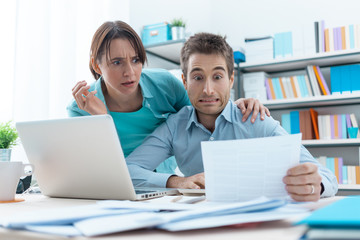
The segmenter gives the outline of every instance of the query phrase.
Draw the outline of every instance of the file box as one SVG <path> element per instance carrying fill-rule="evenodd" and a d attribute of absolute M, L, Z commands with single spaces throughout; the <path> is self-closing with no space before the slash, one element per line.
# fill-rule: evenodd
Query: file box
<path fill-rule="evenodd" d="M 163 22 L 161 23 L 149 25 L 146 25 L 143 27 L 142 34 L 141 38 L 144 45 L 148 45 L 153 44 L 165 42 L 172 39 L 171 34 L 171 26 L 167 22 Z"/>

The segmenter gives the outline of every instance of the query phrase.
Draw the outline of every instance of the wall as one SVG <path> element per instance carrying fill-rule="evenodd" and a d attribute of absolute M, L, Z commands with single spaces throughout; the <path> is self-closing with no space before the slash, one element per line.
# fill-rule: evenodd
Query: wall
<path fill-rule="evenodd" d="M 170 21 L 174 18 L 182 17 L 187 23 L 187 31 L 193 33 L 204 31 L 226 35 L 230 44 L 235 48 L 239 46 L 243 46 L 243 39 L 246 37 L 272 34 L 283 31 L 288 31 L 296 28 L 300 28 L 306 25 L 312 27 L 314 21 L 324 19 L 328 26 L 338 26 L 353 23 L 360 23 L 360 17 L 359 13 L 360 5 L 360 1 L 356 0 L 344 0 L 340 1 L 336 0 L 295 0 L 291 1 L 287 0 L 271 0 L 273 1 L 261 0 L 196 0 L 171 1 L 165 0 L 132 0 L 130 3 L 130 23 L 139 34 L 143 25 L 151 24 L 166 21 Z"/>

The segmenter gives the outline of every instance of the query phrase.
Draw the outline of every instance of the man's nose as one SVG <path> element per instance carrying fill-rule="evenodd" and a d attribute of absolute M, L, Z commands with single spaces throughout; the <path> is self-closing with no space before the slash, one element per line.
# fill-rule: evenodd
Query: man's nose
<path fill-rule="evenodd" d="M 203 91 L 205 93 L 208 95 L 212 95 L 214 91 L 213 88 L 213 84 L 211 80 L 206 80 L 205 83 Z"/>

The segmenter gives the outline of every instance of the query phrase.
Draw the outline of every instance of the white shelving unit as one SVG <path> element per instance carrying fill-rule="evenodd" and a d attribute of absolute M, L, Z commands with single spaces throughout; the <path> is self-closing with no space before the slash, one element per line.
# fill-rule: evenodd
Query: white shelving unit
<path fill-rule="evenodd" d="M 271 114 L 274 119 L 281 120 L 281 115 L 292 110 L 306 110 L 313 107 L 320 115 L 325 114 L 337 114 L 354 113 L 358 120 L 360 120 L 360 93 L 352 93 L 354 94 L 341 95 L 343 94 L 336 95 L 291 99 L 269 100 L 263 103 L 271 110 Z M 360 63 L 360 49 L 356 50 L 347 50 L 325 53 L 315 54 L 311 56 L 297 57 L 279 60 L 274 60 L 252 64 L 245 63 L 240 65 L 240 69 L 242 73 L 249 72 L 264 71 L 269 74 L 281 76 L 282 73 L 300 71 L 305 72 L 306 65 L 319 65 L 322 69 L 338 65 Z M 302 141 L 303 145 L 316 157 L 322 156 L 337 157 L 343 157 L 345 165 L 360 165 L 360 138 L 355 139 L 343 139 L 321 140 L 306 140 Z M 339 185 L 339 195 L 347 195 L 360 194 L 360 185 Z"/>
<path fill-rule="evenodd" d="M 186 40 L 185 39 L 182 39 L 178 40 L 171 40 L 161 43 L 149 45 L 144 46 L 146 51 L 147 52 L 152 54 L 167 61 L 169 61 L 175 64 L 180 64 L 180 52 L 183 45 Z"/>

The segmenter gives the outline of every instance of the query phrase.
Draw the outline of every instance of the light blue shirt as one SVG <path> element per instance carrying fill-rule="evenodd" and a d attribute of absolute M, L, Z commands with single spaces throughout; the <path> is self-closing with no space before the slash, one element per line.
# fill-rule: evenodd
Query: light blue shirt
<path fill-rule="evenodd" d="M 181 81 L 166 70 L 158 69 L 143 69 L 141 75 L 139 84 L 141 88 L 143 99 L 142 108 L 138 111 L 130 113 L 126 113 L 108 112 L 113 118 L 122 147 L 126 156 L 142 143 L 145 137 L 151 133 L 162 123 L 167 119 L 169 115 L 177 112 L 183 107 L 190 104 L 186 91 Z M 67 107 L 69 117 L 86 116 L 91 114 L 79 108 L 74 98 Z M 96 96 L 107 106 L 102 89 L 102 80 L 100 79 L 90 84 L 90 91 L 97 90 Z M 158 172 L 165 172 L 172 173 L 176 166 L 175 160 L 170 160 L 161 164 L 157 169 Z"/>
<path fill-rule="evenodd" d="M 280 125 L 278 121 L 276 121 L 271 117 L 265 117 L 265 121 L 256 120 L 254 124 L 250 122 L 250 116 L 246 122 L 242 122 L 242 116 L 241 112 L 232 101 L 229 101 L 225 108 L 215 121 L 215 130 L 211 132 L 198 122 L 196 112 L 192 106 L 186 106 L 177 113 L 170 116 L 167 121 L 158 128 L 144 140 L 143 144 L 133 151 L 126 160 L 133 182 L 135 186 L 150 187 L 166 187 L 167 180 L 172 174 L 158 173 L 153 172 L 157 165 L 166 159 L 170 156 L 174 155 L 180 170 L 185 176 L 190 176 L 204 171 L 201 152 L 201 141 L 229 140 L 255 138 L 284 135 L 288 134 Z M 322 196 L 334 196 L 337 191 L 337 181 L 335 175 L 329 170 L 319 164 L 306 149 L 303 145 L 301 148 L 300 163 L 310 162 L 316 164 L 325 189 Z"/>

